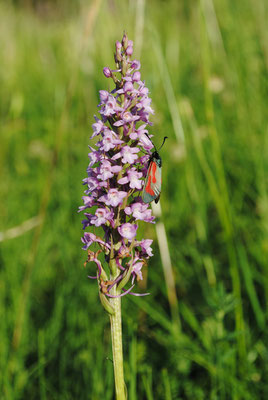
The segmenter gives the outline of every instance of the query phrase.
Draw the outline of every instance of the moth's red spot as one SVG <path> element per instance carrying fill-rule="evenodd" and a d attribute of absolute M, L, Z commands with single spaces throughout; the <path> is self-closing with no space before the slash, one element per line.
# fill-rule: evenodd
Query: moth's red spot
<path fill-rule="evenodd" d="M 154 192 L 152 188 L 151 187 L 151 175 L 149 175 L 146 187 L 145 186 L 145 191 L 151 195 L 152 196 L 154 196 Z"/>
<path fill-rule="evenodd" d="M 156 174 L 155 176 L 157 167 L 156 163 L 152 162 L 151 173 L 152 171 L 152 183 L 156 183 Z"/>

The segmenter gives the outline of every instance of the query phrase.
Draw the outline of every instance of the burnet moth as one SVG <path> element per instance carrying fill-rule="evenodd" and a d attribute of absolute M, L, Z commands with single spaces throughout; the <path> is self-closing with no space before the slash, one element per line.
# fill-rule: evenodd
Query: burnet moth
<path fill-rule="evenodd" d="M 154 151 L 151 156 L 148 163 L 148 170 L 143 189 L 142 195 L 142 199 L 144 203 L 149 203 L 154 200 L 157 204 L 160 198 L 162 180 L 161 176 L 162 160 L 159 154 L 160 149 L 163 147 L 165 140 L 169 137 L 165 136 L 163 140 L 162 144 L 158 150 L 156 148 L 153 142 L 151 141 L 154 147 Z M 150 137 L 146 134 L 150 140 Z"/>

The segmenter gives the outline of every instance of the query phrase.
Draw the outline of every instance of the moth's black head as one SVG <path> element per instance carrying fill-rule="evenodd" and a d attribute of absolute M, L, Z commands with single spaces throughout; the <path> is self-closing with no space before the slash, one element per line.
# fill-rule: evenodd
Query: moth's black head
<path fill-rule="evenodd" d="M 152 154 L 152 158 L 158 159 L 162 159 L 161 158 L 159 154 L 158 151 L 154 151 Z"/>
<path fill-rule="evenodd" d="M 155 161 L 157 165 L 161 168 L 162 164 L 162 160 L 158 152 L 159 151 L 154 151 L 152 154 L 151 159 Z"/>

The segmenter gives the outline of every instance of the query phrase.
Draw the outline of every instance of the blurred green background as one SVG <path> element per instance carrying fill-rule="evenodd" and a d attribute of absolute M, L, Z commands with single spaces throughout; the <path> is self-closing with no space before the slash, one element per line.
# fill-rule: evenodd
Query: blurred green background
<path fill-rule="evenodd" d="M 109 320 L 99 302 L 96 282 L 86 279 L 91 269 L 82 267 L 87 255 L 81 249 L 81 214 L 76 214 L 84 189 L 81 182 L 86 175 L 89 138 L 97 109 L 99 89 L 113 89 L 101 70 L 105 66 L 113 67 L 114 41 L 121 40 L 124 28 L 134 43 L 134 58 L 141 59 L 141 74 L 149 89 L 155 111 L 151 132 L 158 147 L 164 135 L 170 136 L 161 153 L 163 160 L 163 189 L 161 199 L 162 214 L 156 227 L 141 225 L 144 238 L 154 238 L 154 256 L 150 261 L 146 276 L 139 290 L 152 292 L 147 298 L 123 297 L 123 338 L 126 382 L 130 400 L 147 399 L 238 399 L 268 399 L 268 344 L 267 331 L 268 281 L 268 213 L 267 190 L 268 152 L 267 118 L 268 10 L 264 0 L 163 0 L 21 1 L 0 1 L 0 173 L 0 298 L 0 370 L 1 399 L 114 399 Z M 169 248 L 165 244 L 165 231 Z"/>

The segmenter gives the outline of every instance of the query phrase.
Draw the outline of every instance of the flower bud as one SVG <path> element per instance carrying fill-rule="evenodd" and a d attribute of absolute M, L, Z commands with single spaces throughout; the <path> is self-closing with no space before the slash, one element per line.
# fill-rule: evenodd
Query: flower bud
<path fill-rule="evenodd" d="M 106 76 L 104 77 L 110 78 L 112 75 L 110 68 L 106 67 L 103 68 L 103 74 Z"/>
<path fill-rule="evenodd" d="M 124 49 L 125 51 L 128 45 L 128 38 L 126 34 L 127 33 L 124 33 L 122 41 L 122 45 Z"/>
<path fill-rule="evenodd" d="M 133 47 L 132 46 L 128 46 L 126 50 L 126 55 L 131 56 L 133 53 Z"/>
<path fill-rule="evenodd" d="M 118 40 L 116 43 L 116 50 L 115 57 L 115 61 L 118 62 L 122 61 L 122 57 L 121 52 L 122 46 L 120 42 Z"/>
<path fill-rule="evenodd" d="M 122 44 L 118 41 L 116 41 L 116 50 L 121 50 L 122 46 Z"/>

